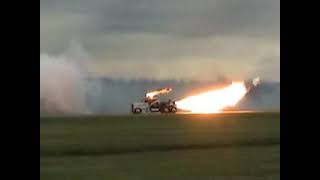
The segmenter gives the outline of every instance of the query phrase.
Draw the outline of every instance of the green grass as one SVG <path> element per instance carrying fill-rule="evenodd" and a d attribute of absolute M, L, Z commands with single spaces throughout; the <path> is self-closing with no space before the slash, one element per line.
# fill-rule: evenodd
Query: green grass
<path fill-rule="evenodd" d="M 60 180 L 67 179 L 149 179 L 234 179 L 280 179 L 280 113 L 242 113 L 238 114 L 196 115 L 170 115 L 106 116 L 96 117 L 92 116 L 82 117 L 42 117 L 40 123 L 40 171 L 41 179 L 56 179 Z"/>

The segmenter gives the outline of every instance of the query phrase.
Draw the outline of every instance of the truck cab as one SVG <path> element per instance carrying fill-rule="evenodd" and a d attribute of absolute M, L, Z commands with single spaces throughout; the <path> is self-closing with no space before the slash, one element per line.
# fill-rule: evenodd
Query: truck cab
<path fill-rule="evenodd" d="M 140 102 L 136 102 L 131 104 L 131 112 L 135 114 L 146 113 L 150 112 L 171 113 L 175 113 L 177 112 L 177 108 L 175 102 L 169 99 L 169 100 L 165 102 L 161 102 L 157 97 L 156 95 L 151 97 L 150 97 L 146 95 L 144 99 Z"/>
<path fill-rule="evenodd" d="M 168 100 L 170 101 L 165 102 L 155 101 L 154 102 L 150 104 L 145 102 L 136 102 L 131 105 L 131 112 L 135 114 L 146 113 L 151 112 L 170 113 L 176 113 L 177 111 L 177 109 L 176 105 L 174 101 Z"/>

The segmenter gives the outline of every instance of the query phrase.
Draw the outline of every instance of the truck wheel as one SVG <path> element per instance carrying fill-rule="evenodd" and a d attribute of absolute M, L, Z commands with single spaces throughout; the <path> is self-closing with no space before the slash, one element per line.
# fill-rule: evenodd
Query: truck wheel
<path fill-rule="evenodd" d="M 173 107 L 172 106 L 171 111 L 172 113 L 176 113 L 177 112 L 177 108 Z"/>
<path fill-rule="evenodd" d="M 138 108 L 137 107 L 134 111 L 135 114 L 140 114 L 142 111 L 142 109 Z"/>
<path fill-rule="evenodd" d="M 169 108 L 165 107 L 164 107 L 161 112 L 162 113 L 169 113 Z"/>

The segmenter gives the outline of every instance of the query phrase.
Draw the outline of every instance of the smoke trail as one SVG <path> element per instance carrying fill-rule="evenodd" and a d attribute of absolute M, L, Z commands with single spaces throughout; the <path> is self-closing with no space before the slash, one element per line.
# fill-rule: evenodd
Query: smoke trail
<path fill-rule="evenodd" d="M 66 58 L 62 56 L 58 57 L 51 57 L 47 55 L 40 55 L 40 111 L 47 113 L 82 113 L 87 112 L 86 101 L 85 103 L 86 87 L 86 75 L 81 69 L 78 65 L 70 61 Z"/>
<path fill-rule="evenodd" d="M 92 92 L 92 87 L 89 87 L 88 79 L 89 79 L 88 65 L 90 60 L 91 60 L 80 45 L 74 41 L 72 41 L 69 49 L 63 55 L 55 56 L 50 56 L 46 54 L 40 54 L 40 113 L 53 114 L 81 114 L 89 112 L 89 108 L 87 104 L 87 97 L 91 90 Z M 92 82 L 90 86 L 94 85 L 94 88 L 96 88 L 98 84 L 92 84 Z"/>

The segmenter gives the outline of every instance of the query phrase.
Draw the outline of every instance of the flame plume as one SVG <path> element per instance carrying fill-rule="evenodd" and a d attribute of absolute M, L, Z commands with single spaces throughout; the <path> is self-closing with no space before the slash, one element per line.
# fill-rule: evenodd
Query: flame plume
<path fill-rule="evenodd" d="M 232 106 L 234 106 L 244 97 L 248 90 L 245 85 L 246 84 L 243 81 L 239 82 L 232 82 L 232 84 L 223 88 L 215 90 L 210 91 L 196 95 L 185 98 L 179 101 L 175 101 L 178 108 L 183 110 L 190 111 L 193 113 L 216 113 L 221 112 L 224 108 Z"/>

